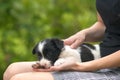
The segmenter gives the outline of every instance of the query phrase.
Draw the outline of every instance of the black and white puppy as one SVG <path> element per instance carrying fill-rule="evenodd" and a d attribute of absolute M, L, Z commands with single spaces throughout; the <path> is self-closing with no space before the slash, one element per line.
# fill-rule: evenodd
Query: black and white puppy
<path fill-rule="evenodd" d="M 65 62 L 72 62 L 70 61 L 83 62 L 88 61 L 100 58 L 101 57 L 100 52 L 99 45 L 93 45 L 86 43 L 84 43 L 81 45 L 76 49 L 69 48 L 71 47 L 67 45 L 64 45 L 64 42 L 62 40 L 53 38 L 51 39 L 46 39 L 38 43 L 34 48 L 32 53 L 34 54 L 38 54 L 37 55 L 39 59 L 39 62 L 38 62 L 31 67 L 36 68 L 50 68 L 52 65 L 56 66 L 60 65 Z"/>

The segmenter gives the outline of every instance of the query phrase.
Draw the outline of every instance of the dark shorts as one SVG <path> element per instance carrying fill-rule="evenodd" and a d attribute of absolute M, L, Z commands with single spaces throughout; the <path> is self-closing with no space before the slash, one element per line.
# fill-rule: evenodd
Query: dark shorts
<path fill-rule="evenodd" d="M 54 80 L 120 80 L 120 69 L 118 68 L 116 69 L 104 69 L 94 72 L 84 72 L 70 71 L 58 72 L 54 72 L 52 73 L 54 78 Z"/>

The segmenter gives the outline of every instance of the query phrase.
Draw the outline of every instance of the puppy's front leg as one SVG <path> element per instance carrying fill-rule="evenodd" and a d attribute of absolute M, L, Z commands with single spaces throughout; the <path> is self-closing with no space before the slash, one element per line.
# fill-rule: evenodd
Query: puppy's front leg
<path fill-rule="evenodd" d="M 58 66 L 64 63 L 65 62 L 65 58 L 60 58 L 57 60 L 56 61 L 54 64 L 54 66 Z"/>
<path fill-rule="evenodd" d="M 69 62 L 67 63 L 72 62 L 78 62 L 78 60 L 77 60 L 73 57 L 68 57 L 66 58 L 59 58 L 54 64 L 54 66 L 58 66 L 66 62 Z"/>

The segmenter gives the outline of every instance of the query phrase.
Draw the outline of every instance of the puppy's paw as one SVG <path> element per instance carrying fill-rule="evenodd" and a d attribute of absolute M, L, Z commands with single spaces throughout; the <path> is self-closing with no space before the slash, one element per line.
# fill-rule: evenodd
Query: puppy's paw
<path fill-rule="evenodd" d="M 58 66 L 64 63 L 65 61 L 65 59 L 58 59 L 54 64 L 54 66 Z"/>
<path fill-rule="evenodd" d="M 37 62 L 31 66 L 33 67 L 31 68 L 37 69 L 41 68 L 41 64 L 40 66 L 39 62 Z"/>
<path fill-rule="evenodd" d="M 53 65 L 48 61 L 40 61 L 38 62 L 37 62 L 34 64 L 32 66 L 33 69 L 47 69 L 51 67 Z"/>

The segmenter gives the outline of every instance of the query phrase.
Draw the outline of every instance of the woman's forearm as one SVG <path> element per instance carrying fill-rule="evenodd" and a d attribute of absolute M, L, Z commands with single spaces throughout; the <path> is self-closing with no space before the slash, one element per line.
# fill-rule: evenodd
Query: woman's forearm
<path fill-rule="evenodd" d="M 105 30 L 105 25 L 101 22 L 97 21 L 99 22 L 97 22 L 91 27 L 87 29 L 83 30 L 84 32 L 85 30 L 86 37 L 85 41 L 88 42 L 101 41 L 103 39 Z"/>
<path fill-rule="evenodd" d="M 95 71 L 95 70 L 99 70 L 99 69 L 105 69 L 105 68 L 114 68 L 114 67 L 120 67 L 120 50 L 114 53 L 96 60 L 90 61 L 89 62 L 85 62 L 81 64 L 81 63 L 79 64 L 79 70 L 81 70 L 81 71 Z M 82 65 L 82 66 L 81 66 Z"/>
<path fill-rule="evenodd" d="M 99 59 L 94 62 L 97 63 L 97 62 L 100 63 L 96 66 L 100 69 L 104 68 L 108 68 L 119 67 L 120 65 L 120 50 L 117 51 L 105 57 Z"/>
<path fill-rule="evenodd" d="M 101 41 L 103 39 L 105 30 L 106 29 L 105 24 L 104 24 L 102 19 L 100 15 L 99 14 L 98 12 L 97 14 L 97 18 L 98 18 L 97 22 L 90 27 L 90 28 L 85 29 L 81 31 L 80 30 L 80 34 L 82 31 L 85 35 L 86 33 L 85 40 L 87 42 Z M 79 35 L 79 31 L 77 34 Z"/>

